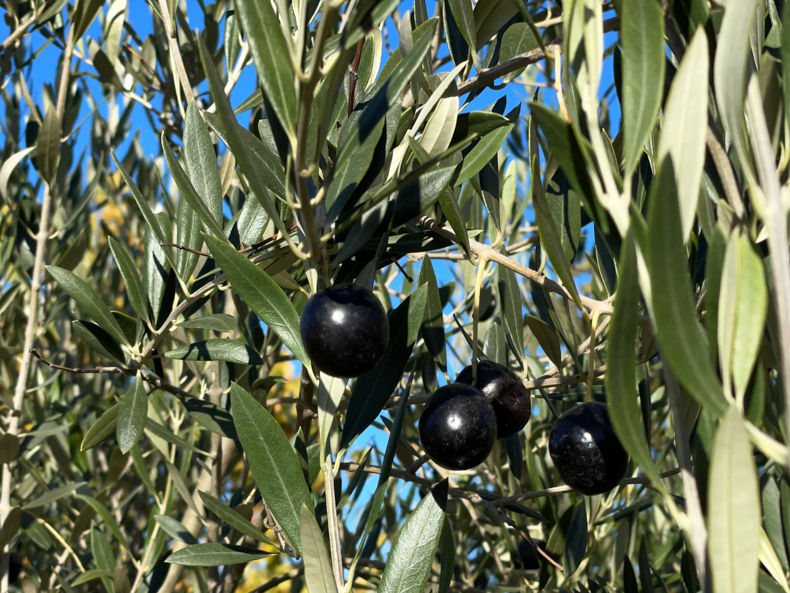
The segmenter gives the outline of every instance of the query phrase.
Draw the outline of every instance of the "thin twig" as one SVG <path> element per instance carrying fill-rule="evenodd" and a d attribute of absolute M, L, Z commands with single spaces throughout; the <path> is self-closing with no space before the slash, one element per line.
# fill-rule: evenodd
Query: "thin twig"
<path fill-rule="evenodd" d="M 302 565 L 286 573 L 277 576 L 271 579 L 259 587 L 250 592 L 252 593 L 263 593 L 272 589 L 283 583 L 301 576 L 304 572 L 304 566 Z"/>
<path fill-rule="evenodd" d="M 401 273 L 406 279 L 409 283 L 413 283 L 414 281 L 413 279 L 406 271 L 395 257 L 392 257 L 391 260 Z"/>

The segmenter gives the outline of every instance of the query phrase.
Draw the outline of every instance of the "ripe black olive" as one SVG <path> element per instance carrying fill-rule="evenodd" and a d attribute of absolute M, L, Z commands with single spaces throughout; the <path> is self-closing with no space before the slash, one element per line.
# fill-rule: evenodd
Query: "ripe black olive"
<path fill-rule="evenodd" d="M 496 440 L 496 417 L 493 408 L 482 392 L 468 385 L 453 383 L 439 388 L 430 397 L 426 403 L 419 421 L 419 432 L 423 448 L 430 458 L 439 465 L 449 470 L 463 470 L 472 468 L 480 464 L 490 454 Z"/>
<path fill-rule="evenodd" d="M 586 495 L 601 494 L 614 488 L 624 477 L 628 464 L 628 457 L 615 433 L 607 408 L 604 404 L 592 402 L 575 406 L 566 412 L 557 420 L 549 436 L 549 452 L 556 468 L 566 484 Z"/>
<path fill-rule="evenodd" d="M 380 302 L 371 292 L 360 286 L 347 284 L 325 289 L 310 298 L 303 310 L 300 320 L 300 331 L 304 347 L 309 357 L 322 372 L 332 376 L 346 378 L 359 376 L 373 369 L 384 354 L 389 341 L 389 327 L 386 313 Z"/>
<path fill-rule="evenodd" d="M 521 563 L 521 568 L 525 570 L 535 570 L 540 568 L 540 561 L 538 558 L 539 555 L 527 541 L 523 539 L 519 541 L 517 548 Z M 533 544 L 544 551 L 546 548 L 546 544 L 544 540 L 532 538 Z"/>
<path fill-rule="evenodd" d="M 497 420 L 497 438 L 502 439 L 517 433 L 524 428 L 531 415 L 532 407 L 531 399 L 527 390 L 512 371 L 497 363 L 490 361 L 479 361 L 477 367 L 477 382 L 475 386 L 483 392 L 494 408 Z M 472 366 L 470 365 L 463 369 L 456 378 L 456 382 L 472 385 Z"/>

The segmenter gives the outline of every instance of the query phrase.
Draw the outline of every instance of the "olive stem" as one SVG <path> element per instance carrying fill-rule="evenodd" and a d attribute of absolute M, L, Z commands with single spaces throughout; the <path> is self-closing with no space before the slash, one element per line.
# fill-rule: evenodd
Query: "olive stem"
<path fill-rule="evenodd" d="M 477 368 L 479 344 L 478 343 L 479 309 L 480 299 L 480 290 L 487 261 L 481 257 L 477 268 L 477 272 L 474 290 L 473 321 L 473 333 L 472 348 L 473 352 L 472 361 L 472 386 L 477 386 Z"/>

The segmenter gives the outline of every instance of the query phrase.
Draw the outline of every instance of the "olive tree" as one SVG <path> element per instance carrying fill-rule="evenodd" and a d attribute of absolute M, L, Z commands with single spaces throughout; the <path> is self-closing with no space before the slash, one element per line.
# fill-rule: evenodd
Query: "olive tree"
<path fill-rule="evenodd" d="M 536 590 L 748 593 L 790 591 L 790 450 L 790 257 L 787 231 L 790 85 L 784 2 L 775 0 L 413 0 L 218 0 L 212 4 L 171 1 L 5 0 L 0 65 L 4 141 L 0 169 L 0 365 L 2 486 L 0 492 L 0 591 L 303 591 L 312 593 Z M 521 431 L 487 443 L 480 459 L 455 467 L 428 446 L 421 418 L 432 393 L 479 393 L 487 365 L 505 370 L 529 419 Z M 344 356 L 359 345 L 351 334 L 312 350 L 311 324 L 299 320 L 309 300 L 351 283 L 387 316 L 370 368 L 327 374 L 317 352 Z M 600 459 L 602 433 L 583 424 L 569 462 L 583 469 L 598 463 L 615 478 L 602 489 L 587 489 L 552 449 L 553 428 L 594 402 L 618 454 Z M 485 412 L 477 412 L 468 438 L 476 438 Z"/>

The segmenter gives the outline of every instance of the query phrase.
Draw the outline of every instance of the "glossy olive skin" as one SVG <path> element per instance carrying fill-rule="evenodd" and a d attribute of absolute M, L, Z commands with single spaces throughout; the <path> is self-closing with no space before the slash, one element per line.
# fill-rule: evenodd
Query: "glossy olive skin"
<path fill-rule="evenodd" d="M 468 385 L 453 383 L 439 388 L 427 400 L 419 421 L 419 430 L 421 442 L 425 453 L 440 466 L 452 470 L 463 470 L 470 469 L 480 464 L 490 454 L 496 440 L 496 417 L 493 408 L 481 391 Z"/>
<path fill-rule="evenodd" d="M 475 386 L 484 393 L 493 406 L 497 420 L 497 438 L 502 439 L 517 433 L 524 428 L 531 415 L 532 407 L 531 399 L 527 390 L 512 371 L 497 363 L 490 361 L 480 361 L 477 366 L 477 382 Z M 456 378 L 456 382 L 471 385 L 473 381 L 472 366 L 470 365 L 462 370 Z"/>
<path fill-rule="evenodd" d="M 536 570 L 540 568 L 540 561 L 538 557 L 538 554 L 528 542 L 523 539 L 519 541 L 517 548 L 521 563 L 521 568 L 525 570 Z M 544 551 L 546 548 L 546 544 L 544 540 L 532 538 L 533 544 Z"/>
<path fill-rule="evenodd" d="M 586 495 L 602 494 L 617 486 L 624 476 L 628 465 L 628 457 L 615 433 L 607 408 L 603 403 L 590 402 L 573 407 L 562 415 L 555 424 L 549 436 L 549 453 L 560 475 L 566 484 Z"/>
<path fill-rule="evenodd" d="M 371 292 L 360 286 L 346 284 L 325 289 L 310 298 L 303 310 L 300 320 L 300 331 L 304 347 L 309 357 L 322 372 L 335 377 L 347 378 L 360 376 L 373 369 L 384 354 L 389 340 L 389 327 L 386 313 L 380 302 Z"/>

